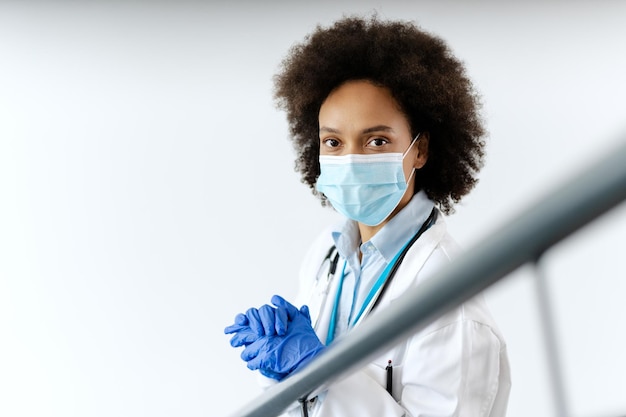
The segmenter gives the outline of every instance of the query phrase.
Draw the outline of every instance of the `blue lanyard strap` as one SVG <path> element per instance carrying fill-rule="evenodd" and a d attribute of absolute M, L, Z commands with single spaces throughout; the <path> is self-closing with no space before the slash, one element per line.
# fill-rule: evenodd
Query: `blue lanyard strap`
<path fill-rule="evenodd" d="M 393 276 L 409 249 L 422 234 L 435 223 L 437 215 L 437 211 L 434 207 L 432 212 L 416 234 L 410 240 L 404 244 L 402 248 L 394 257 L 376 281 L 367 296 L 359 312 L 352 322 L 350 326 L 353 326 L 360 318 L 375 297 L 377 302 L 384 291 L 388 282 Z M 328 332 L 326 340 L 326 345 L 330 345 L 334 338 L 336 326 L 338 310 L 343 284 L 347 260 L 345 260 L 342 269 L 333 308 L 331 315 Z"/>
<path fill-rule="evenodd" d="M 344 262 L 340 277 L 340 280 L 338 284 L 338 288 L 335 299 L 330 321 L 329 326 L 326 342 L 326 346 L 330 344 L 334 338 L 335 331 L 338 311 L 338 307 L 342 291 L 343 283 L 347 261 L 348 260 L 344 261 Z"/>
<path fill-rule="evenodd" d="M 353 326 L 358 321 L 374 297 L 374 296 L 378 294 L 389 277 L 392 270 L 398 261 L 400 257 L 404 252 L 413 240 L 412 238 L 404 245 L 400 251 L 396 254 L 391 262 L 387 266 L 383 272 L 376 281 L 371 289 L 362 305 L 360 310 L 350 325 Z"/>

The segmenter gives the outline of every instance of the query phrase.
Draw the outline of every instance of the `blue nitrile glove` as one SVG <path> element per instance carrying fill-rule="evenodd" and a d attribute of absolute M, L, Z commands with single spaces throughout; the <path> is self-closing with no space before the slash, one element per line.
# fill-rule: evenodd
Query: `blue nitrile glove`
<path fill-rule="evenodd" d="M 249 308 L 245 314 L 238 314 L 235 318 L 235 323 L 224 330 L 225 334 L 230 334 L 235 333 L 230 342 L 232 347 L 237 347 L 249 344 L 264 336 L 272 336 L 276 335 L 281 336 L 286 334 L 288 318 L 287 317 L 287 312 L 285 308 L 275 308 L 268 305 L 265 305 L 258 309 L 254 308 Z"/>
<path fill-rule="evenodd" d="M 285 336 L 265 336 L 248 345 L 243 351 L 241 356 L 247 363 L 248 368 L 252 370 L 258 370 L 264 375 L 280 381 L 285 377 L 303 367 L 326 348 L 316 335 L 312 327 L 308 307 L 303 305 L 300 310 L 279 296 L 274 296 L 271 301 L 279 309 L 284 308 L 287 313 L 289 324 Z"/>

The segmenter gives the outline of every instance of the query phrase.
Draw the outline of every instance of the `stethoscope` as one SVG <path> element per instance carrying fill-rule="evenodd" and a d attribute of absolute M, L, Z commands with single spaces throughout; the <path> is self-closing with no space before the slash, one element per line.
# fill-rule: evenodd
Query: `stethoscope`
<path fill-rule="evenodd" d="M 430 228 L 436 221 L 438 211 L 434 207 L 429 216 L 414 236 L 407 241 L 375 282 L 372 288 L 368 294 L 361 308 L 355 317 L 351 322 L 351 327 L 355 325 L 358 321 L 376 307 L 387 289 L 408 251 L 424 232 Z M 318 311 L 313 327 L 317 329 L 320 317 L 325 308 L 328 297 L 329 288 L 336 274 L 339 263 L 339 254 L 334 244 L 328 251 L 319 269 L 314 287 L 322 298 L 322 302 Z M 334 337 L 338 306 L 341 293 L 341 289 L 347 261 L 344 261 L 342 270 L 339 279 L 337 293 L 335 297 L 326 342 L 327 345 L 331 343 Z"/>
<path fill-rule="evenodd" d="M 340 257 L 335 245 L 332 245 L 328 251 L 318 271 L 315 283 L 313 287 L 315 292 L 318 297 L 321 297 L 322 301 L 319 307 L 317 315 L 314 319 L 313 328 L 317 330 L 320 318 L 325 307 L 328 297 L 328 293 L 335 274 Z"/>

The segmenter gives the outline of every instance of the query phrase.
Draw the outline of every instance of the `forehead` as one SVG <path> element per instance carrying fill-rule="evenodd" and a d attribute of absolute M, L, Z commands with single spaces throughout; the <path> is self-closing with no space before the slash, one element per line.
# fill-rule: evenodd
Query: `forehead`
<path fill-rule="evenodd" d="M 345 82 L 330 93 L 320 108 L 319 117 L 320 126 L 337 127 L 348 124 L 366 125 L 377 124 L 391 124 L 395 123 L 408 124 L 408 120 L 389 90 L 365 80 L 358 80 Z"/>

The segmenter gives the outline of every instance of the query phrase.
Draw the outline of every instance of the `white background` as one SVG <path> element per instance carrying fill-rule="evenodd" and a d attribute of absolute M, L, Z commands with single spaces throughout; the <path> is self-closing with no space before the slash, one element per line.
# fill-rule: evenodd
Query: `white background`
<path fill-rule="evenodd" d="M 467 68 L 483 98 L 489 136 L 486 165 L 477 188 L 448 220 L 451 233 L 467 248 L 546 192 L 624 140 L 626 125 L 626 2 L 455 2 L 449 1 L 269 2 L 0 2 L 0 416 L 227 416 L 260 394 L 254 378 L 222 332 L 237 312 L 266 303 L 274 292 L 292 298 L 296 290 L 295 276 L 302 255 L 317 232 L 336 218 L 331 209 L 322 209 L 295 172 L 284 116 L 273 106 L 271 78 L 289 47 L 320 23 L 325 25 L 346 14 L 378 11 L 380 17 L 411 20 L 445 39 Z M 575 416 L 606 416 L 626 412 L 625 268 L 623 264 L 626 208 L 622 205 L 551 251 L 546 263 L 559 326 L 557 334 L 570 406 Z M 508 341 L 513 377 L 509 416 L 551 416 L 553 411 L 530 268 L 524 267 L 487 291 L 487 299 Z"/>

